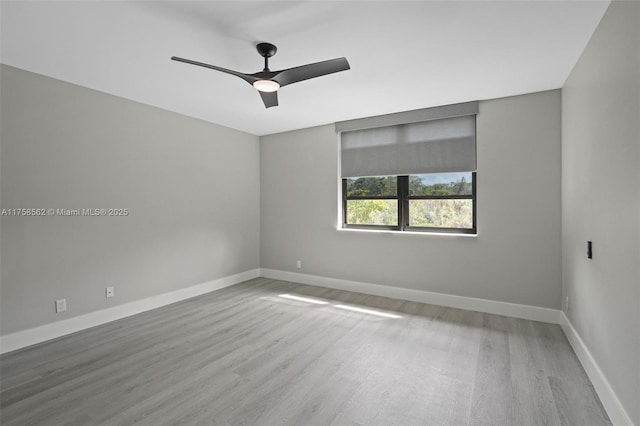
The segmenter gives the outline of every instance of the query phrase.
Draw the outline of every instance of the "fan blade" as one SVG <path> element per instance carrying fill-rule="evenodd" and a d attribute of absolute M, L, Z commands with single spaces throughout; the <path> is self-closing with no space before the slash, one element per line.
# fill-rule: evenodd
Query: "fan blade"
<path fill-rule="evenodd" d="M 266 108 L 269 108 L 274 106 L 278 106 L 278 100 L 277 91 L 271 92 L 266 92 L 258 91 L 264 103 Z"/>
<path fill-rule="evenodd" d="M 250 75 L 231 70 L 224 68 L 208 64 L 200 62 L 174 56 L 170 59 L 177 61 L 182 62 L 215 70 L 229 74 L 239 77 L 250 84 L 254 84 L 252 83 L 259 79 Z"/>
<path fill-rule="evenodd" d="M 316 63 L 301 66 L 279 71 L 277 71 L 273 78 L 275 80 L 279 83 L 281 87 L 294 83 L 305 80 L 350 69 L 350 66 L 346 58 L 343 57 Z"/>

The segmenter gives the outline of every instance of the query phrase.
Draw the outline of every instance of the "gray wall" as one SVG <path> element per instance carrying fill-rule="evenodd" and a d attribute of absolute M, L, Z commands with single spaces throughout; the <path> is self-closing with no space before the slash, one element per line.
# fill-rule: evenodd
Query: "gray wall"
<path fill-rule="evenodd" d="M 1 311 L 2 335 L 119 304 L 159 294 L 259 267 L 259 142 L 258 137 L 2 65 L 1 72 L 1 208 L 129 208 L 129 217 L 2 217 Z M 68 313 L 54 314 L 54 299 L 67 298 Z M 106 301 L 103 290 L 110 285 L 115 286 L 116 297 Z"/>
<path fill-rule="evenodd" d="M 640 293 L 640 9 L 640 3 L 615 1 L 611 5 L 562 90 L 562 114 L 563 136 L 562 156 L 563 260 L 563 293 L 570 298 L 567 315 L 598 363 L 635 424 L 640 424 Z M 594 256 L 590 261 L 585 256 L 586 240 L 593 240 Z"/>
<path fill-rule="evenodd" d="M 477 121 L 478 171 L 478 238 L 380 233 L 361 233 L 336 230 L 338 218 L 338 145 L 333 126 L 325 126 L 261 137 L 261 267 L 314 275 L 559 309 L 561 305 L 560 118 L 560 91 L 551 91 L 527 95 L 481 102 Z M 296 259 L 303 261 L 303 270 L 296 270 Z"/>

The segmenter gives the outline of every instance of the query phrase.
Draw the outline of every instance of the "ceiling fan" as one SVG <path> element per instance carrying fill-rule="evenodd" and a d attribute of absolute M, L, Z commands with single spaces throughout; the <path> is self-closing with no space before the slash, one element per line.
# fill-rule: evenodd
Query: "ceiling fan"
<path fill-rule="evenodd" d="M 350 66 L 346 58 L 338 58 L 277 71 L 271 71 L 268 67 L 268 59 L 276 54 L 278 48 L 274 45 L 269 43 L 260 43 L 256 45 L 257 52 L 264 58 L 264 70 L 251 74 L 246 74 L 232 70 L 196 61 L 173 56 L 171 59 L 177 61 L 212 69 L 236 76 L 242 79 L 252 85 L 258 90 L 266 108 L 277 106 L 278 104 L 277 90 L 284 86 L 305 80 L 350 69 Z"/>

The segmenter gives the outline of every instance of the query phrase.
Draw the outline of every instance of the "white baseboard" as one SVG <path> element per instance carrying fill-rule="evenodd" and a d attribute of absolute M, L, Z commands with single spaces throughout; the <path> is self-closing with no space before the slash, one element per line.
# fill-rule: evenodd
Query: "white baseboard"
<path fill-rule="evenodd" d="M 373 295 L 443 306 L 506 316 L 556 324 L 560 324 L 562 312 L 558 310 L 532 306 L 439 293 L 352 281 L 271 269 L 262 268 L 260 273 L 263 277 L 350 291 Z"/>
<path fill-rule="evenodd" d="M 593 357 L 591 353 L 580 336 L 567 317 L 564 312 L 561 312 L 561 326 L 566 336 L 592 383 L 611 421 L 615 425 L 629 425 L 633 426 L 633 422 L 614 392 L 606 377 Z"/>
<path fill-rule="evenodd" d="M 63 320 L 6 335 L 0 336 L 0 353 L 5 353 L 63 336 L 102 324 L 137 314 L 203 294 L 237 284 L 260 276 L 260 268 L 251 270 L 185 288 L 139 300 Z"/>

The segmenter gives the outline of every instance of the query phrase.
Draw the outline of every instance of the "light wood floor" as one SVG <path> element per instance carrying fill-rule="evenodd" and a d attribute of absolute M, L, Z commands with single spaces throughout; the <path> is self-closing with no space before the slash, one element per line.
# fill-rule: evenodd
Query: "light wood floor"
<path fill-rule="evenodd" d="M 592 425 L 611 424 L 598 398 L 559 326 L 260 278 L 225 289 L 1 356 L 1 424 L 6 425 L 127 425 L 131 424 L 354 425 Z M 392 318 L 341 309 L 337 305 L 365 308 L 401 316 Z M 284 298 L 282 294 L 298 295 L 329 303 L 317 304 Z"/>

